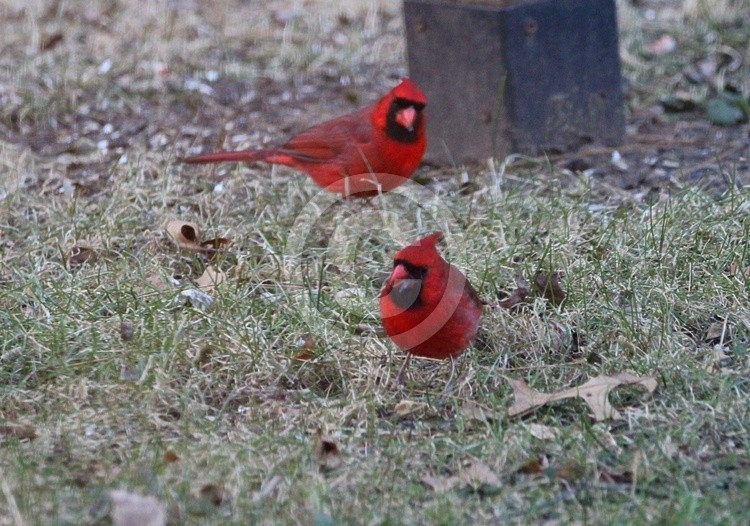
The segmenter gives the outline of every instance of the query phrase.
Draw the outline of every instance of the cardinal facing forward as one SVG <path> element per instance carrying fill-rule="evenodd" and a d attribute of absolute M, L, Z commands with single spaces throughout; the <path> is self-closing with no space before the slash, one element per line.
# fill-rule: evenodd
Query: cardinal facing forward
<path fill-rule="evenodd" d="M 410 177 L 421 162 L 426 146 L 424 110 L 427 98 L 412 80 L 404 79 L 379 101 L 357 111 L 314 126 L 293 137 L 283 146 L 261 149 L 210 153 L 183 159 L 188 163 L 247 162 L 263 161 L 268 163 L 286 165 L 306 173 L 319 185 L 329 191 L 346 196 L 366 197 L 389 191 L 403 183 Z"/>
<path fill-rule="evenodd" d="M 436 359 L 455 358 L 467 348 L 475 338 L 483 310 L 482 302 L 476 292 L 462 272 L 444 260 L 438 252 L 435 245 L 444 235 L 437 231 L 400 251 L 394 256 L 393 269 L 380 294 L 380 309 L 384 329 L 398 347 L 407 352 L 407 356 L 396 381 L 401 385 L 412 355 Z"/>

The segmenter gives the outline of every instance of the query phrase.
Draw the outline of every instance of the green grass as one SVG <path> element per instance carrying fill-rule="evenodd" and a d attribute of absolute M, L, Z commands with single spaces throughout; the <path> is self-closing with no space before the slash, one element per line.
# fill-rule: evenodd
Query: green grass
<path fill-rule="evenodd" d="M 158 495 L 175 521 L 244 522 L 277 518 L 283 522 L 450 523 L 507 519 L 612 522 L 738 522 L 747 491 L 748 353 L 747 279 L 741 274 L 747 261 L 748 236 L 745 195 L 734 193 L 717 198 L 690 190 L 649 205 L 635 199 L 595 205 L 588 184 L 565 189 L 531 181 L 518 188 L 465 196 L 446 193 L 440 199 L 456 210 L 472 209 L 473 219 L 462 224 L 465 247 L 449 245 L 451 259 L 465 268 L 485 298 L 512 286 L 516 272 L 529 276 L 537 267 L 563 270 L 568 299 L 563 309 L 551 309 L 540 299 L 518 314 L 489 308 L 484 321 L 484 348 L 470 351 L 460 362 L 458 390 L 451 396 L 440 397 L 447 366 L 417 363 L 405 392 L 391 387 L 399 360 L 382 337 L 353 330 L 359 324 L 377 326 L 377 281 L 394 249 L 385 233 L 371 226 L 377 214 L 367 205 L 334 205 L 349 210 L 346 239 L 358 244 L 349 269 L 325 260 L 331 246 L 301 261 L 284 252 L 283 222 L 293 218 L 295 203 L 270 200 L 264 206 L 290 207 L 285 211 L 222 202 L 213 193 L 199 199 L 212 216 L 194 216 L 216 233 L 235 232 L 235 248 L 216 264 L 231 276 L 216 292 L 217 302 L 205 312 L 172 304 L 180 286 L 157 290 L 146 281 L 152 273 L 198 277 L 206 263 L 198 256 L 181 255 L 164 239 L 157 219 L 141 222 L 138 208 L 123 207 L 136 193 L 159 195 L 169 176 L 148 183 L 123 180 L 94 204 L 61 200 L 38 212 L 36 223 L 24 222 L 37 197 L 16 195 L 5 211 L 5 225 L 16 225 L 15 245 L 4 250 L 2 399 L 4 419 L 36 428 L 36 440 L 3 439 L 4 479 L 12 489 L 21 515 L 79 522 L 95 507 L 108 487 Z M 661 386 L 650 401 L 635 391 L 616 392 L 613 398 L 627 416 L 627 422 L 595 424 L 582 403 L 563 401 L 521 420 L 504 416 L 512 398 L 502 374 L 525 378 L 536 388 L 551 390 L 578 384 L 589 376 L 626 370 L 658 377 Z M 476 460 L 488 465 L 504 483 L 486 494 L 462 487 L 437 495 L 420 481 L 427 475 L 448 477 Z M 319 472 L 312 433 L 322 425 L 342 449 L 344 464 L 330 473 Z M 65 244 L 97 238 L 99 261 L 72 271 L 61 262 Z M 641 463 L 633 485 L 598 481 L 598 470 L 627 471 L 637 454 Z M 202 504 L 196 493 L 208 483 L 222 485 L 226 502 L 216 508 Z M 489 423 L 467 419 L 461 409 L 468 399 L 494 411 Z M 518 466 L 541 455 L 549 464 L 548 474 L 533 476 L 516 473 Z M 556 441 L 540 441 L 528 433 L 531 421 L 559 430 Z M 720 348 L 705 335 L 715 320 L 726 321 L 727 332 Z M 253 494 L 274 477 L 281 477 L 274 497 L 254 502 Z M 394 411 L 401 400 L 424 402 L 423 410 L 400 417 Z M 357 287 L 363 295 L 353 306 L 336 300 L 336 292 Z M 293 360 L 307 338 L 317 358 L 301 362 Z M 581 466 L 572 478 L 555 478 L 556 469 L 570 463 Z M 570 332 L 575 330 L 583 345 L 572 355 Z M 328 232 L 340 226 L 324 219 L 315 227 Z M 132 337 L 121 338 L 122 322 L 133 324 Z M 165 451 L 177 453 L 179 462 L 165 462 Z M 374 201 L 398 209 L 397 198 Z M 300 191 L 311 196 L 315 188 L 303 181 Z M 403 206 L 401 217 L 409 218 L 415 209 Z M 728 274 L 733 260 L 739 264 L 739 274 Z M 479 174 L 480 187 L 491 181 Z"/>
<path fill-rule="evenodd" d="M 293 171 L 258 166 L 207 170 L 177 166 L 172 159 L 192 143 L 174 129 L 196 123 L 195 104 L 222 111 L 215 99 L 159 83 L 150 56 L 185 74 L 211 58 L 230 76 L 266 74 L 285 87 L 293 70 L 305 81 L 332 64 L 363 85 L 376 86 L 403 66 L 397 2 L 381 2 L 380 9 L 322 2 L 315 18 L 290 13 L 275 4 L 264 11 L 248 7 L 254 36 L 248 37 L 226 3 L 213 14 L 184 13 L 167 20 L 160 9 L 139 13 L 153 30 L 153 39 L 133 39 L 133 28 L 115 16 L 113 33 L 95 31 L 92 42 L 73 38 L 88 27 L 79 19 L 61 49 L 24 56 L 25 34 L 16 26 L 6 37 L 16 52 L 1 59 L 13 74 L 2 80 L 14 96 L 1 115 L 3 130 L 78 118 L 84 92 L 118 104 L 95 111 L 127 124 L 143 108 L 155 112 L 153 126 L 120 153 L 27 154 L 22 146 L 2 145 L 0 159 L 0 425 L 24 425 L 36 433 L 34 440 L 0 432 L 0 525 L 108 523 L 108 492 L 117 488 L 158 497 L 173 524 L 477 524 L 481 523 L 744 524 L 750 488 L 748 439 L 750 234 L 747 191 L 734 183 L 721 193 L 691 188 L 654 194 L 617 191 L 593 176 L 575 175 L 545 162 L 511 163 L 502 170 L 469 167 L 474 192 L 461 189 L 461 169 L 423 171 L 428 183 L 364 203 L 336 202 Z M 377 296 L 395 250 L 435 228 L 448 233 L 444 255 L 465 271 L 483 298 L 493 303 L 498 292 L 512 290 L 519 274 L 532 282 L 536 270 L 559 271 L 568 298 L 561 308 L 534 296 L 520 312 L 486 308 L 480 342 L 459 360 L 455 390 L 442 395 L 449 364 L 414 360 L 406 389 L 393 386 L 403 356 L 380 332 Z M 626 418 L 597 424 L 581 400 L 556 402 L 520 419 L 506 416 L 514 396 L 503 376 L 521 378 L 543 392 L 569 388 L 593 376 L 624 371 L 657 378 L 660 386 L 651 398 L 636 389 L 620 388 L 609 397 Z M 203 256 L 178 251 L 163 229 L 175 217 L 200 224 L 206 237 L 231 236 L 234 245 L 210 263 L 228 275 L 205 311 L 175 301 L 209 265 Z M 133 44 L 137 86 L 90 75 L 110 52 L 121 53 Z M 500 485 L 460 483 L 443 492 L 424 481 L 465 477 L 471 464 L 484 465 L 500 479 Z M 636 71 L 626 63 L 628 80 L 645 88 L 630 104 L 672 88 L 662 73 Z M 304 114 L 269 115 L 269 129 L 339 108 L 324 96 Z M 69 15 L 33 11 L 21 20 L 47 34 Z M 316 443 L 320 429 L 338 445 L 341 461 L 322 466 Z M 642 46 L 654 28 L 636 28 L 625 23 L 624 46 Z M 98 259 L 76 267 L 68 259 L 75 245 L 92 247 Z M 33 83 L 49 74 L 53 100 Z M 546 426 L 557 438 L 536 439 L 535 425 Z M 475 419 L 466 408 L 481 405 L 487 419 Z M 372 67 L 378 80 L 367 80 L 358 63 Z M 374 45 L 381 51 L 376 65 L 368 58 Z M 731 180 L 734 160 L 722 168 Z M 341 10 L 352 20 L 336 24 Z M 538 461 L 539 473 L 524 472 Z M 323 51 L 309 45 L 320 37 Z"/>

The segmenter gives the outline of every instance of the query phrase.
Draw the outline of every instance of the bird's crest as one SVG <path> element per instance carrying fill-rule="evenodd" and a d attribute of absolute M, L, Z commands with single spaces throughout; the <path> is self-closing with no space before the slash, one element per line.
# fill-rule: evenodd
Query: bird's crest
<path fill-rule="evenodd" d="M 420 267 L 427 266 L 434 262 L 436 258 L 441 258 L 436 248 L 436 244 L 444 237 L 442 232 L 435 232 L 404 248 L 396 254 L 395 259 L 405 261 L 415 266 Z"/>
<path fill-rule="evenodd" d="M 404 78 L 391 92 L 395 99 L 401 99 L 422 105 L 426 105 L 427 101 L 425 94 L 421 90 L 410 78 Z"/>

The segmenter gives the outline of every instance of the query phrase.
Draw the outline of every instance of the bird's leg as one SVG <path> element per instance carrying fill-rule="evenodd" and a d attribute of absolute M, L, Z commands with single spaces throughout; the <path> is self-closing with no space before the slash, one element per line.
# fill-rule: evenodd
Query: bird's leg
<path fill-rule="evenodd" d="M 446 383 L 443 391 L 443 395 L 445 395 L 451 391 L 454 387 L 452 383 L 454 379 L 455 371 L 455 360 L 453 356 L 450 356 L 450 373 L 448 379 Z"/>
<path fill-rule="evenodd" d="M 401 386 L 405 384 L 405 379 L 406 371 L 410 362 L 411 358 L 411 354 L 407 353 L 406 359 L 403 364 L 398 373 L 396 381 L 397 385 Z"/>

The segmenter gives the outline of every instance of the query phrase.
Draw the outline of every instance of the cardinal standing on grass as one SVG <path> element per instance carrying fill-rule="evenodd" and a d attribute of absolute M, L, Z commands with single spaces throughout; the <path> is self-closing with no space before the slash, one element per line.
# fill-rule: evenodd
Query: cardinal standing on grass
<path fill-rule="evenodd" d="M 424 109 L 426 105 L 426 96 L 411 79 L 403 79 L 399 84 L 378 101 L 357 111 L 314 126 L 300 133 L 281 146 L 263 149 L 209 153 L 183 159 L 188 163 L 247 162 L 259 161 L 289 166 L 306 173 L 319 185 L 327 190 L 344 196 L 368 197 L 389 191 L 402 184 L 410 177 L 421 162 L 426 146 Z"/>
<path fill-rule="evenodd" d="M 407 352 L 407 357 L 397 377 L 397 382 L 402 385 L 412 355 L 436 359 L 453 359 L 461 354 L 475 339 L 482 314 L 483 303 L 463 273 L 443 259 L 436 249 L 436 243 L 444 237 L 442 233 L 436 232 L 397 252 L 393 262 L 393 269 L 380 294 L 380 307 L 383 326 L 386 332 L 399 348 Z"/>

